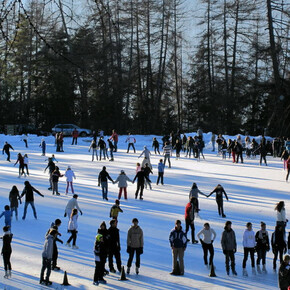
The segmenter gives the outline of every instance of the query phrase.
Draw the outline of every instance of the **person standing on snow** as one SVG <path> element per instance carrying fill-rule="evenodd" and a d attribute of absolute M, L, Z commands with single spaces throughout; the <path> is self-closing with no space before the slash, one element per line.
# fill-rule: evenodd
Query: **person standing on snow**
<path fill-rule="evenodd" d="M 144 172 L 145 176 L 149 179 L 149 175 L 152 174 L 153 174 L 153 172 L 149 166 L 149 165 L 150 164 L 146 163 L 144 168 Z M 148 182 L 146 178 L 145 177 L 145 183 L 144 183 L 146 190 L 147 188 L 147 184 L 149 187 L 151 191 L 152 189 L 151 182 Z"/>
<path fill-rule="evenodd" d="M 121 265 L 122 265 L 121 261 L 121 257 L 120 250 L 121 250 L 120 243 L 119 228 L 118 230 L 116 220 L 111 220 L 110 223 L 110 228 L 108 229 L 109 237 L 109 242 L 108 240 L 109 248 L 109 264 L 110 272 L 115 273 L 116 273 L 116 270 L 114 269 L 113 260 L 114 255 L 115 257 L 118 271 L 121 272 Z"/>
<path fill-rule="evenodd" d="M 1 254 L 3 257 L 3 261 L 5 272 L 4 278 L 11 278 L 11 269 L 12 271 L 10 259 L 12 252 L 11 244 L 13 236 L 13 235 L 10 230 L 11 230 L 9 226 L 4 226 L 3 229 L 4 234 L 3 235 L 1 238 L 3 240 L 3 244 Z"/>
<path fill-rule="evenodd" d="M 34 204 L 34 196 L 33 192 L 35 192 L 42 197 L 44 197 L 44 195 L 42 194 L 29 183 L 29 181 L 26 181 L 24 182 L 25 186 L 22 193 L 20 198 L 22 198 L 25 194 L 25 202 L 23 215 L 22 220 L 25 220 L 26 216 L 27 210 L 28 205 L 30 204 L 33 210 L 34 215 L 35 219 L 37 219 L 37 215 L 36 210 Z"/>
<path fill-rule="evenodd" d="M 73 144 L 77 145 L 77 141 L 79 134 L 78 130 L 75 128 L 74 129 L 72 132 L 72 144 L 70 145 L 75 145 Z"/>
<path fill-rule="evenodd" d="M 4 151 L 7 156 L 7 161 L 11 162 L 10 159 L 10 149 L 12 149 L 14 151 L 13 147 L 6 141 L 3 147 L 2 153 L 4 156 Z"/>
<path fill-rule="evenodd" d="M 103 275 L 108 275 L 110 271 L 106 270 L 105 266 L 109 251 L 108 240 L 109 242 L 109 234 L 105 221 L 103 221 L 100 225 L 99 229 L 98 230 L 98 234 L 100 234 L 103 236 L 103 240 L 104 244 L 103 243 L 104 250 L 100 255 L 100 260 L 102 264 L 101 266 L 103 270 Z"/>
<path fill-rule="evenodd" d="M 124 170 L 121 170 L 120 174 L 119 175 L 115 181 L 112 183 L 114 184 L 118 182 L 119 192 L 118 199 L 121 199 L 122 193 L 123 189 L 124 191 L 124 198 L 127 199 L 127 185 L 128 187 L 127 181 L 129 181 L 133 183 L 130 178 L 126 175 Z"/>
<path fill-rule="evenodd" d="M 5 205 L 4 210 L 0 215 L 0 217 L 1 219 L 4 215 L 5 220 L 4 223 L 5 221 L 5 226 L 9 227 L 10 228 L 11 228 L 12 214 L 11 209 L 10 211 L 10 207 L 9 205 Z"/>
<path fill-rule="evenodd" d="M 184 253 L 186 249 L 187 243 L 187 239 L 185 234 L 182 229 L 180 220 L 176 220 L 174 229 L 170 231 L 169 240 L 172 251 L 172 265 L 173 269 L 171 273 L 169 274 L 174 275 L 184 275 Z M 180 273 L 177 273 L 177 260 L 179 261 L 180 269 Z"/>
<path fill-rule="evenodd" d="M 114 158 L 113 153 L 115 149 L 115 147 L 110 139 L 107 139 L 108 145 L 109 145 L 110 153 L 110 158 L 112 158 L 108 161 L 114 161 Z"/>
<path fill-rule="evenodd" d="M 221 243 L 222 249 L 225 256 L 225 260 L 226 268 L 227 275 L 229 275 L 229 269 L 230 269 L 229 265 L 229 261 L 231 260 L 231 264 L 232 274 L 236 277 L 237 273 L 235 269 L 235 255 L 237 248 L 236 238 L 235 233 L 232 229 L 232 222 L 228 220 L 225 224 L 224 230 L 222 234 Z"/>
<path fill-rule="evenodd" d="M 76 177 L 73 170 L 72 170 L 70 166 L 68 166 L 68 167 L 64 175 L 65 175 L 67 183 L 66 192 L 66 196 L 68 193 L 69 185 L 71 188 L 71 190 L 74 195 L 73 180 L 73 178 L 76 179 Z"/>
<path fill-rule="evenodd" d="M 199 242 L 196 240 L 195 239 L 195 228 L 194 224 L 195 214 L 195 208 L 197 207 L 196 202 L 196 198 L 194 197 L 192 197 L 190 201 L 191 202 L 188 202 L 185 208 L 185 216 L 186 230 L 185 232 L 186 236 L 189 230 L 189 227 L 191 227 L 191 234 L 192 244 L 195 244 Z M 189 241 L 189 239 L 186 240 Z"/>
<path fill-rule="evenodd" d="M 74 194 L 72 198 L 72 199 L 69 200 L 66 206 L 65 210 L 64 217 L 68 216 L 69 219 L 72 212 L 72 210 L 76 208 L 80 212 L 81 216 L 82 214 L 81 208 L 80 210 L 77 200 L 78 196 L 77 194 Z"/>
<path fill-rule="evenodd" d="M 120 207 L 120 201 L 121 200 L 117 199 L 116 198 L 115 203 L 111 208 L 110 211 L 110 218 L 114 219 L 114 221 L 115 219 L 117 224 L 118 221 L 118 216 L 119 212 L 123 213 L 123 211 Z"/>
<path fill-rule="evenodd" d="M 29 175 L 29 171 L 28 167 L 29 161 L 28 156 L 26 153 L 23 158 L 24 166 L 24 167 L 26 170 L 26 174 Z"/>
<path fill-rule="evenodd" d="M 273 264 L 273 269 L 275 272 L 276 268 L 276 262 L 279 254 L 280 263 L 281 265 L 283 258 L 283 252 L 285 252 L 286 254 L 287 248 L 286 243 L 284 237 L 284 233 L 282 225 L 280 225 L 275 227 L 275 231 L 272 233 L 271 242 L 272 247 L 272 251 L 274 255 Z"/>
<path fill-rule="evenodd" d="M 243 236 L 244 257 L 243 260 L 243 276 L 248 276 L 248 274 L 246 268 L 246 264 L 248 257 L 248 255 L 250 252 L 252 270 L 252 274 L 255 275 L 256 275 L 255 265 L 255 261 L 254 256 L 256 243 L 255 240 L 255 234 L 252 228 L 252 223 L 248 222 L 246 225 L 247 228 L 245 230 Z"/>
<path fill-rule="evenodd" d="M 144 245 L 143 236 L 143 232 L 139 225 L 138 224 L 139 222 L 137 218 L 133 218 L 132 223 L 133 224 L 128 231 L 127 236 L 127 253 L 129 254 L 129 258 L 127 264 L 127 274 L 129 274 L 132 263 L 134 256 L 135 251 L 136 253 L 136 264 L 135 262 L 136 267 L 135 270 L 136 274 L 139 274 L 140 262 L 140 255 L 143 254 L 143 243 Z"/>
<path fill-rule="evenodd" d="M 98 180 L 98 186 L 100 186 L 101 184 L 102 189 L 102 193 L 103 199 L 108 200 L 107 196 L 108 190 L 108 179 L 113 183 L 114 183 L 113 179 L 110 176 L 106 170 L 106 168 L 104 165 L 103 168 L 101 172 L 99 173 Z"/>
<path fill-rule="evenodd" d="M 201 243 L 204 255 L 203 257 L 204 259 L 204 263 L 207 267 L 208 266 L 208 262 L 207 257 L 209 251 L 210 254 L 209 263 L 209 267 L 214 264 L 213 263 L 214 252 L 213 243 L 216 237 L 216 232 L 210 227 L 209 223 L 205 223 L 204 226 L 204 228 L 198 232 L 197 236 Z M 201 235 L 203 235 L 203 239 L 201 239 Z"/>
<path fill-rule="evenodd" d="M 223 187 L 219 184 L 216 187 L 207 197 L 209 197 L 214 193 L 216 193 L 216 200 L 218 207 L 218 211 L 220 216 L 222 215 L 223 219 L 224 218 L 227 216 L 224 214 L 223 203 L 223 196 L 224 194 L 228 202 L 228 197 Z"/>
<path fill-rule="evenodd" d="M 212 147 L 212 152 L 215 152 L 215 147 L 216 137 L 215 133 L 212 133 L 211 139 Z"/>
<path fill-rule="evenodd" d="M 128 136 L 125 142 L 128 143 L 127 153 L 129 153 L 130 147 L 132 147 L 134 151 L 135 154 L 136 152 L 135 148 L 134 143 L 136 143 L 136 141 L 135 137 L 132 136 L 131 133 L 128 133 Z"/>

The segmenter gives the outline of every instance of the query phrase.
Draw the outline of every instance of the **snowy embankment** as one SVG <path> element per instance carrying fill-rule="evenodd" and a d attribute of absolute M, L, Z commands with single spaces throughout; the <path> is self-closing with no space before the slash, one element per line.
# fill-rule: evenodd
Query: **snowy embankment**
<path fill-rule="evenodd" d="M 274 205 L 281 200 L 286 200 L 286 213 L 290 211 L 289 194 L 289 184 L 285 183 L 285 174 L 281 160 L 268 157 L 268 167 L 259 166 L 259 161 L 245 159 L 243 164 L 232 164 L 231 159 L 223 160 L 211 152 L 210 134 L 204 134 L 206 143 L 205 160 L 188 159 L 183 157 L 179 160 L 172 159 L 172 169 L 165 168 L 165 186 L 156 186 L 157 164 L 161 156 L 152 154 L 153 174 L 152 179 L 153 191 L 144 190 L 144 201 L 134 200 L 135 184 L 129 184 L 127 201 L 121 200 L 121 207 L 125 213 L 120 213 L 118 226 L 120 230 L 122 263 L 126 266 L 128 255 L 126 251 L 126 237 L 132 218 L 137 217 L 144 232 L 144 253 L 141 257 L 140 275 L 131 274 L 128 281 L 118 281 L 120 274 L 111 274 L 105 277 L 107 285 L 97 287 L 107 289 L 277 289 L 277 274 L 272 272 L 272 251 L 267 254 L 267 266 L 268 274 L 259 274 L 243 279 L 241 266 L 243 257 L 242 238 L 246 222 L 251 221 L 255 231 L 259 229 L 261 220 L 265 222 L 270 235 L 273 231 L 275 224 Z M 59 184 L 60 196 L 53 196 L 48 189 L 48 174 L 43 172 L 47 164 L 46 159 L 54 153 L 62 174 L 69 164 L 78 178 L 74 181 L 75 192 L 80 195 L 78 201 L 83 213 L 79 218 L 78 251 L 59 244 L 59 266 L 68 273 L 70 289 L 94 289 L 92 282 L 94 267 L 93 245 L 97 229 L 103 220 L 109 222 L 109 210 L 117 196 L 118 186 L 109 183 L 109 201 L 103 201 L 100 187 L 97 187 L 97 178 L 102 166 L 106 166 L 111 177 L 115 180 L 122 168 L 130 178 L 134 178 L 136 162 L 141 161 L 138 157 L 144 145 L 151 149 L 152 136 L 136 136 L 137 154 L 126 153 L 126 136 L 119 136 L 119 149 L 114 162 L 105 161 L 91 162 L 91 156 L 88 150 L 90 138 L 79 138 L 77 146 L 71 146 L 71 138 L 64 138 L 64 153 L 55 153 L 54 140 L 53 136 L 45 137 L 47 145 L 47 157 L 41 155 L 40 141 L 42 137 L 29 136 L 28 141 L 29 148 L 25 148 L 20 136 L 10 136 L 0 135 L 0 147 L 7 141 L 16 149 L 11 156 L 12 163 L 8 163 L 3 155 L 0 160 L 0 208 L 9 203 L 8 197 L 11 186 L 16 185 L 21 192 L 25 178 L 18 178 L 18 167 L 13 167 L 18 151 L 29 156 L 30 175 L 27 179 L 44 194 L 44 198 L 35 194 L 35 204 L 39 219 L 35 221 L 29 207 L 26 220 L 22 222 L 23 204 L 19 208 L 19 221 L 13 220 L 12 229 L 14 236 L 12 246 L 12 279 L 3 279 L 4 273 L 2 266 L 0 270 L 0 289 L 42 289 L 47 288 L 38 284 L 41 265 L 41 254 L 45 234 L 51 222 L 60 217 L 63 222 L 60 229 L 64 243 L 69 236 L 66 229 L 68 219 L 63 217 L 65 206 L 71 195 L 65 196 L 65 179 L 61 178 Z M 201 244 L 193 245 L 189 243 L 185 254 L 185 275 L 181 277 L 171 276 L 171 250 L 169 246 L 168 237 L 176 219 L 181 219 L 184 225 L 184 210 L 192 182 L 196 182 L 200 190 L 207 194 L 219 183 L 223 185 L 229 197 L 229 202 L 224 203 L 226 219 L 219 217 L 214 197 L 207 198 L 200 196 L 201 219 L 196 219 L 196 232 L 202 228 L 204 222 L 208 221 L 218 234 L 214 243 L 215 253 L 216 278 L 207 277 L 209 272 L 203 265 Z M 239 248 L 236 255 L 237 277 L 227 277 L 225 272 L 224 257 L 220 244 L 221 234 L 226 220 L 232 220 Z M 64 273 L 52 271 L 50 278 L 53 284 L 50 288 L 60 289 Z M 250 269 L 249 259 L 246 267 Z"/>

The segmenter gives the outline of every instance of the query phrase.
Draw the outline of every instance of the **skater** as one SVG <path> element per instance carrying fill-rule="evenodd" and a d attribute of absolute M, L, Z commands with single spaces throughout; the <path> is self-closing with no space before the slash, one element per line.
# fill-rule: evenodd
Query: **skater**
<path fill-rule="evenodd" d="M 25 186 L 20 197 L 21 199 L 25 194 L 25 202 L 23 215 L 22 220 L 25 220 L 26 216 L 27 210 L 28 205 L 30 204 L 33 210 L 34 215 L 35 219 L 37 219 L 37 215 L 36 210 L 34 204 L 34 196 L 33 192 L 35 192 L 42 197 L 44 197 L 44 195 L 42 194 L 29 183 L 29 181 L 26 181 L 24 182 Z"/>
<path fill-rule="evenodd" d="M 212 148 L 212 152 L 215 152 L 215 147 L 216 137 L 215 133 L 212 133 L 211 140 Z"/>
<path fill-rule="evenodd" d="M 103 137 L 100 137 L 98 144 L 98 145 L 100 152 L 99 160 L 101 161 L 102 159 L 102 153 L 103 155 L 103 159 L 106 160 L 106 144 L 104 140 L 103 141 Z"/>
<path fill-rule="evenodd" d="M 184 275 L 184 253 L 186 249 L 187 243 L 187 239 L 185 234 L 182 229 L 181 222 L 180 220 L 176 220 L 174 229 L 172 229 L 169 236 L 169 240 L 172 251 L 172 270 L 171 275 Z M 177 272 L 177 260 L 179 261 L 180 271 L 180 273 Z"/>
<path fill-rule="evenodd" d="M 151 183 L 151 181 L 145 174 L 143 166 L 141 169 L 136 175 L 133 180 L 133 185 L 135 181 L 137 178 L 137 188 L 135 194 L 135 199 L 137 199 L 139 192 L 140 189 L 140 200 L 143 200 L 143 194 L 145 179 L 149 182 Z"/>
<path fill-rule="evenodd" d="M 104 250 L 101 254 L 100 258 L 101 258 L 102 265 L 101 266 L 103 270 L 103 275 L 108 275 L 109 273 L 109 271 L 105 269 L 105 266 L 107 258 L 109 251 L 109 244 L 108 246 L 109 238 L 109 234 L 105 221 L 103 221 L 100 225 L 100 226 L 98 230 L 98 234 L 101 234 L 103 237 L 103 246 Z"/>
<path fill-rule="evenodd" d="M 103 199 L 108 200 L 107 196 L 108 190 L 108 179 L 113 183 L 114 183 L 113 179 L 110 176 L 106 170 L 106 168 L 104 165 L 103 168 L 101 172 L 99 173 L 98 180 L 98 186 L 100 186 L 101 184 L 102 190 L 102 195 Z"/>
<path fill-rule="evenodd" d="M 147 146 L 144 146 L 144 149 L 141 153 L 138 158 L 139 158 L 144 155 L 144 159 L 145 158 L 149 161 L 147 162 L 151 164 L 150 159 L 151 152 L 147 149 Z"/>
<path fill-rule="evenodd" d="M 18 175 L 19 179 L 23 174 L 26 178 L 26 175 L 24 171 L 24 160 L 22 155 L 20 154 L 22 153 L 18 153 L 18 155 L 16 156 L 18 156 L 17 160 L 14 165 L 15 166 L 18 162 L 19 164 L 19 177 Z"/>
<path fill-rule="evenodd" d="M 28 156 L 26 153 L 23 158 L 24 166 L 24 168 L 26 169 L 26 173 L 29 177 L 29 171 L 28 167 L 29 161 Z M 23 170 L 24 172 L 24 169 Z"/>
<path fill-rule="evenodd" d="M 172 150 L 172 146 L 167 142 L 166 141 L 164 148 L 163 146 L 164 161 L 164 165 L 166 164 L 166 160 L 168 160 L 169 166 L 170 169 L 171 167 L 171 165 L 170 158 Z"/>
<path fill-rule="evenodd" d="M 139 222 L 137 218 L 133 218 L 132 223 L 133 224 L 129 229 L 127 235 L 127 253 L 129 254 L 129 258 L 127 264 L 127 274 L 130 274 L 130 270 L 134 256 L 135 251 L 136 253 L 136 260 L 135 267 L 136 265 L 135 271 L 137 275 L 139 274 L 140 262 L 140 255 L 143 254 L 143 232 L 142 230 L 138 224 Z"/>
<path fill-rule="evenodd" d="M 129 153 L 130 147 L 132 147 L 134 151 L 135 154 L 136 152 L 135 148 L 134 143 L 136 143 L 136 141 L 135 137 L 132 136 L 131 133 L 128 133 L 128 136 L 125 142 L 128 143 L 127 153 Z"/>
<path fill-rule="evenodd" d="M 119 175 L 115 181 L 112 183 L 114 184 L 118 182 L 119 192 L 118 199 L 121 199 L 122 193 L 123 189 L 124 191 L 124 198 L 127 199 L 127 185 L 128 187 L 127 181 L 129 181 L 133 183 L 130 178 L 126 175 L 124 170 L 121 170 L 120 174 Z"/>
<path fill-rule="evenodd" d="M 78 231 L 78 222 L 77 224 L 78 216 L 78 210 L 75 208 L 74 208 L 71 213 L 68 225 L 68 232 L 72 233 L 71 234 L 71 235 L 67 241 L 66 244 L 66 246 L 71 247 L 70 242 L 73 241 L 72 247 L 73 249 L 77 249 L 79 248 L 76 244 L 77 235 Z"/>
<path fill-rule="evenodd" d="M 195 228 L 194 224 L 195 214 L 195 210 L 197 206 L 196 200 L 198 200 L 194 197 L 192 197 L 190 201 L 191 202 L 188 202 L 185 208 L 185 214 L 186 232 L 185 230 L 186 237 L 189 230 L 189 227 L 191 227 L 191 234 L 192 244 L 195 244 L 199 242 L 195 239 Z M 190 241 L 188 238 L 187 241 Z"/>
<path fill-rule="evenodd" d="M 290 155 L 286 161 L 287 174 L 286 177 L 286 182 L 288 182 L 288 179 L 290 171 Z"/>
<path fill-rule="evenodd" d="M 260 165 L 262 165 L 262 161 L 263 159 L 265 164 L 267 167 L 267 162 L 266 158 L 267 152 L 266 139 L 263 137 L 262 137 L 260 145 L 257 147 L 256 151 L 259 151 L 260 153 Z"/>
<path fill-rule="evenodd" d="M 92 141 L 89 148 L 88 152 L 90 152 L 92 148 L 92 161 L 94 161 L 94 156 L 96 156 L 96 160 L 98 161 L 98 156 L 97 145 L 95 140 L 92 140 Z"/>
<path fill-rule="evenodd" d="M 18 219 L 18 199 L 21 205 L 21 201 L 18 188 L 14 185 L 11 190 L 9 194 L 9 198 L 11 211 L 11 219 L 13 215 L 13 211 L 15 211 L 15 216 L 17 221 Z"/>
<path fill-rule="evenodd" d="M 48 168 L 49 170 L 49 178 L 50 188 L 49 186 L 48 190 L 52 190 L 52 174 L 54 171 L 56 167 L 54 162 L 53 162 L 52 158 L 48 158 L 48 164 L 46 168 L 44 170 L 44 174 Z"/>
<path fill-rule="evenodd" d="M 137 163 L 136 164 L 136 175 L 140 170 L 141 172 L 141 166 L 139 162 Z"/>
<path fill-rule="evenodd" d="M 283 160 L 283 169 L 286 170 L 286 169 L 288 170 L 287 174 L 287 176 L 289 171 L 288 168 L 288 162 L 287 162 L 289 158 L 289 154 L 287 150 L 285 149 L 282 154 L 281 156 L 281 160 Z M 289 161 L 289 170 L 290 168 L 290 159 Z M 287 178 L 286 179 L 287 181 Z"/>
<path fill-rule="evenodd" d="M 144 172 L 145 176 L 149 179 L 149 175 L 152 174 L 153 174 L 153 172 L 149 166 L 148 163 L 146 163 L 144 168 Z M 152 189 L 151 182 L 147 182 L 149 181 L 145 178 L 145 183 L 144 183 L 146 190 L 148 185 L 151 191 Z"/>
<path fill-rule="evenodd" d="M 65 175 L 67 183 L 66 191 L 66 195 L 68 194 L 68 190 L 70 186 L 71 187 L 71 191 L 73 195 L 74 194 L 73 181 L 73 179 L 76 179 L 76 177 L 73 170 L 72 170 L 70 166 L 68 166 L 68 167 L 64 175 Z"/>
<path fill-rule="evenodd" d="M 219 215 L 224 218 L 227 216 L 224 214 L 223 203 L 223 196 L 224 194 L 228 202 L 228 197 L 223 187 L 219 184 L 216 187 L 207 197 L 210 197 L 215 191 L 216 195 L 216 203 L 217 201 Z"/>
<path fill-rule="evenodd" d="M 23 134 L 21 139 L 24 143 L 26 148 L 28 148 L 28 141 L 27 143 L 28 138 L 27 134 Z"/>
<path fill-rule="evenodd" d="M 180 152 L 182 148 L 182 145 L 179 139 L 176 139 L 176 142 L 173 148 L 174 149 L 176 150 L 176 159 L 179 159 L 180 157 Z"/>
<path fill-rule="evenodd" d="M 225 224 L 224 230 L 222 234 L 221 244 L 223 252 L 225 256 L 226 270 L 228 276 L 229 274 L 229 269 L 230 269 L 229 265 L 229 261 L 231 260 L 231 264 L 232 274 L 236 277 L 237 273 L 235 269 L 235 255 L 237 248 L 235 233 L 232 229 L 231 226 L 232 226 L 232 222 L 228 220 Z"/>
<path fill-rule="evenodd" d="M 12 149 L 14 151 L 13 147 L 6 141 L 3 147 L 2 154 L 4 154 L 4 151 L 7 156 L 7 161 L 11 162 L 10 159 L 10 149 Z"/>
<path fill-rule="evenodd" d="M 110 272 L 115 273 L 116 273 L 116 270 L 114 269 L 113 260 L 114 255 L 115 257 L 118 271 L 121 272 L 121 260 L 120 249 L 121 251 L 120 243 L 119 230 L 117 227 L 117 225 L 116 220 L 111 220 L 110 223 L 110 228 L 108 229 L 109 237 L 109 242 L 108 240 L 109 246 L 109 264 Z"/>
<path fill-rule="evenodd" d="M 40 156 L 45 156 L 46 152 L 46 143 L 43 137 L 41 140 L 41 142 L 39 146 L 40 148 L 41 146 L 42 151 L 42 155 Z"/>
<path fill-rule="evenodd" d="M 103 260 L 105 255 L 105 251 L 103 235 L 101 234 L 97 234 L 94 247 L 95 265 L 95 270 L 94 275 L 93 284 L 97 286 L 100 283 L 105 284 L 107 283 L 105 279 L 102 277 L 104 277 L 104 273 L 103 268 L 104 270 L 103 264 L 104 264 Z"/>
<path fill-rule="evenodd" d="M 57 167 L 56 165 L 55 169 L 52 174 L 52 194 L 60 195 L 60 193 L 58 191 L 58 186 L 59 178 L 64 176 L 60 173 L 58 165 Z"/>
<path fill-rule="evenodd" d="M 155 154 L 157 154 L 157 151 L 160 156 L 159 146 L 160 146 L 158 141 L 156 137 L 154 137 L 153 140 L 152 144 L 152 148 L 154 149 Z"/>
<path fill-rule="evenodd" d="M 252 274 L 255 275 L 256 275 L 255 265 L 255 261 L 254 256 L 256 243 L 255 240 L 255 234 L 252 228 L 252 223 L 248 222 L 246 225 L 246 228 L 243 235 L 244 259 L 243 257 L 243 276 L 248 276 L 248 274 L 246 268 L 246 264 L 248 257 L 249 252 L 250 254 L 252 270 Z"/>
<path fill-rule="evenodd" d="M 278 281 L 278 285 L 280 290 L 288 290 L 290 285 L 290 257 L 289 255 L 285 255 L 283 261 L 280 266 L 279 270 Z"/>
<path fill-rule="evenodd" d="M 5 205 L 4 210 L 0 215 L 0 217 L 1 219 L 4 215 L 5 219 L 5 226 L 9 227 L 11 230 L 12 211 L 11 213 L 10 207 L 9 205 Z"/>
<path fill-rule="evenodd" d="M 233 150 L 235 151 L 236 155 L 236 163 L 239 163 L 239 159 L 241 159 L 241 163 L 243 163 L 243 148 L 241 144 L 238 140 L 236 140 L 234 146 Z"/>
<path fill-rule="evenodd" d="M 113 141 L 114 149 L 114 150 L 112 151 L 117 152 L 118 139 L 118 135 L 115 130 L 114 128 L 112 131 L 112 134 L 110 138 L 108 139 Z"/>
<path fill-rule="evenodd" d="M 79 206 L 77 201 L 78 195 L 76 194 L 74 194 L 72 198 L 68 201 L 67 205 L 66 205 L 64 217 L 68 216 L 68 218 L 70 218 L 72 211 L 72 210 L 76 208 L 80 213 L 82 216 L 82 212 Z"/>
<path fill-rule="evenodd" d="M 158 185 L 159 184 L 159 180 L 163 186 L 164 184 L 164 172 L 165 166 L 163 162 L 163 159 L 160 159 L 158 165 L 158 176 L 156 184 Z"/>
<path fill-rule="evenodd" d="M 200 191 L 197 186 L 196 183 L 193 183 L 189 194 L 189 199 L 190 201 L 192 197 L 195 197 L 196 199 L 196 206 L 195 211 L 198 215 L 198 213 L 200 210 L 199 206 L 198 195 L 199 193 L 207 197 L 207 195 Z"/>
<path fill-rule="evenodd" d="M 49 279 L 51 272 L 51 264 L 53 252 L 53 241 L 55 238 L 57 234 L 57 232 L 56 230 L 52 230 L 45 238 L 45 240 L 42 255 L 42 265 L 40 277 L 40 284 L 44 284 L 47 286 L 51 285 L 52 283 Z M 44 273 L 46 269 L 46 278 L 44 281 Z"/>
<path fill-rule="evenodd" d="M 77 142 L 79 134 L 78 130 L 75 128 L 74 129 L 72 132 L 72 144 L 70 145 L 75 145 L 73 144 L 77 145 Z"/>
<path fill-rule="evenodd" d="M 262 270 L 264 273 L 267 273 L 266 268 L 266 254 L 270 249 L 270 245 L 268 232 L 266 230 L 266 224 L 263 222 L 261 222 L 261 229 L 258 231 L 257 232 L 255 236 L 256 243 L 257 259 L 257 269 L 258 273 L 261 273 L 260 264 L 261 259 L 263 267 Z"/>
<path fill-rule="evenodd" d="M 110 153 L 110 158 L 112 158 L 108 161 L 114 161 L 114 158 L 113 153 L 115 149 L 115 147 L 112 142 L 112 141 L 109 140 L 111 139 L 107 139 L 108 145 L 109 145 Z"/>
<path fill-rule="evenodd" d="M 3 229 L 4 234 L 3 235 L 1 238 L 3 240 L 3 244 L 1 254 L 3 257 L 3 261 L 5 272 L 4 278 L 11 278 L 11 269 L 12 271 L 10 259 L 12 251 L 11 244 L 13 236 L 13 235 L 10 230 L 10 227 L 8 226 L 4 226 Z"/>
<path fill-rule="evenodd" d="M 64 152 L 63 148 L 63 144 L 64 140 L 63 141 L 64 135 L 63 137 L 63 132 L 60 132 L 58 136 L 59 147 L 59 151 L 62 152 Z"/>
<path fill-rule="evenodd" d="M 115 219 L 117 224 L 118 221 L 118 216 L 119 212 L 123 213 L 123 211 L 120 207 L 120 201 L 121 200 L 117 199 L 116 198 L 115 203 L 111 208 L 110 211 L 110 218 L 114 219 L 114 221 Z"/>
<path fill-rule="evenodd" d="M 149 159 L 146 158 L 148 157 L 144 157 L 144 158 L 142 162 L 141 167 L 145 168 L 145 167 L 147 163 L 149 167 L 152 171 L 152 166 Z"/>
<path fill-rule="evenodd" d="M 48 236 L 49 234 L 52 230 L 56 230 L 57 232 L 57 233 L 53 241 L 53 248 L 52 263 L 51 268 L 52 266 L 52 270 L 56 270 L 56 271 L 60 270 L 60 267 L 57 266 L 58 252 L 57 242 L 61 242 L 59 243 L 63 244 L 63 241 L 57 237 L 62 235 L 59 232 L 59 228 L 61 224 L 61 220 L 59 219 L 57 219 L 53 222 L 52 222 L 50 227 L 47 233 Z"/>
<path fill-rule="evenodd" d="M 287 250 L 286 244 L 284 238 L 283 226 L 281 225 L 279 225 L 275 227 L 275 231 L 272 234 L 271 241 L 272 251 L 274 255 L 273 264 L 273 270 L 276 270 L 276 262 L 279 254 L 280 263 L 281 265 L 283 258 L 283 252 Z"/>
<path fill-rule="evenodd" d="M 208 251 L 210 254 L 209 263 L 209 267 L 214 264 L 213 263 L 214 253 L 213 243 L 216 237 L 216 232 L 210 227 L 209 223 L 205 223 L 204 226 L 204 228 L 198 232 L 197 236 L 201 243 L 204 255 L 203 257 L 204 259 L 204 263 L 208 268 L 208 259 L 207 261 Z M 202 240 L 201 235 L 203 235 L 203 239 Z"/>
<path fill-rule="evenodd" d="M 285 230 L 288 220 L 287 218 L 286 220 L 286 216 L 285 205 L 284 201 L 280 201 L 276 206 L 275 209 L 277 211 L 277 215 L 276 224 L 277 226 L 281 225 L 283 229 L 283 231 L 285 234 Z"/>

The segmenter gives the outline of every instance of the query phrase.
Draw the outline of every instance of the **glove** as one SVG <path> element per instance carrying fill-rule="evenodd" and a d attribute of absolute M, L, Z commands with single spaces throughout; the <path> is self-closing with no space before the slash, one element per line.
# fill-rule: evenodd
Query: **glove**
<path fill-rule="evenodd" d="M 64 214 L 64 217 L 68 216 L 67 215 L 66 211 Z"/>
<path fill-rule="evenodd" d="M 80 211 L 81 216 L 83 214 L 81 210 Z"/>
<path fill-rule="evenodd" d="M 126 250 L 129 255 L 131 251 L 131 247 L 129 246 L 127 246 L 127 250 Z"/>

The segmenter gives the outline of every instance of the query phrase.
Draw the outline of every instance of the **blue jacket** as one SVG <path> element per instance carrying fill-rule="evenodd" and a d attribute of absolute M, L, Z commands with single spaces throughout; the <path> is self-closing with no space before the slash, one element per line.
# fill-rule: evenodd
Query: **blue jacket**
<path fill-rule="evenodd" d="M 0 216 L 1 219 L 4 215 L 5 219 L 5 224 L 6 226 L 10 226 L 11 228 L 11 212 L 10 210 L 6 210 L 2 212 Z"/>
<path fill-rule="evenodd" d="M 164 172 L 165 165 L 163 164 L 165 163 L 160 163 L 162 162 L 158 163 L 158 172 Z"/>
<path fill-rule="evenodd" d="M 171 247 L 178 248 L 186 248 L 187 242 L 187 238 L 184 232 L 183 232 L 182 228 L 178 231 L 176 227 L 170 232 L 169 240 Z"/>

